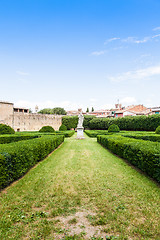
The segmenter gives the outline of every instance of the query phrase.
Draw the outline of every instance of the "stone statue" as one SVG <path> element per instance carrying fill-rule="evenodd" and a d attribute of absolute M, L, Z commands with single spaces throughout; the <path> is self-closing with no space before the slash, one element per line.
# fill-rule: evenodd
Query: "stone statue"
<path fill-rule="evenodd" d="M 80 111 L 78 118 L 77 133 L 77 139 L 84 139 L 83 132 L 84 127 L 83 129 L 83 123 L 84 117 L 82 113 L 82 111 Z"/>
<path fill-rule="evenodd" d="M 78 122 L 78 126 L 76 127 L 81 128 L 83 127 L 83 123 L 84 117 L 81 111 L 79 115 L 78 117 L 79 117 Z"/>

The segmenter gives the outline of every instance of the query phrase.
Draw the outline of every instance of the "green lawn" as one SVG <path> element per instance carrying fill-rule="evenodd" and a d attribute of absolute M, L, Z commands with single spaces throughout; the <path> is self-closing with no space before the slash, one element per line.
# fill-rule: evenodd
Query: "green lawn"
<path fill-rule="evenodd" d="M 15 240 L 24 239 L 89 239 L 106 239 L 160 239 L 160 188 L 151 180 L 127 164 L 121 159 L 112 154 L 96 142 L 96 139 L 86 137 L 84 140 L 77 140 L 75 134 L 73 137 L 66 139 L 62 146 L 31 170 L 21 179 L 4 190 L 0 195 L 0 239 L 4 240 L 13 239 Z"/>

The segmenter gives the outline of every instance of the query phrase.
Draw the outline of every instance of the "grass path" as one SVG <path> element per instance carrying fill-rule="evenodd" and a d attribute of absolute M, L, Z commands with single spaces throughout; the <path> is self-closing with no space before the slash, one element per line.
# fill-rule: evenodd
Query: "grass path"
<path fill-rule="evenodd" d="M 0 195 L 0 239 L 6 240 L 11 239 L 17 240 L 22 239 L 100 239 L 102 237 L 114 235 L 118 239 L 160 239 L 160 188 L 152 181 L 129 166 L 121 159 L 113 155 L 96 142 L 96 139 L 86 137 L 84 140 L 76 140 L 76 134 L 71 138 L 65 139 L 63 145 L 54 152 L 47 158 L 30 171 L 21 179 L 3 191 Z M 114 237 L 109 238 L 114 240 Z"/>

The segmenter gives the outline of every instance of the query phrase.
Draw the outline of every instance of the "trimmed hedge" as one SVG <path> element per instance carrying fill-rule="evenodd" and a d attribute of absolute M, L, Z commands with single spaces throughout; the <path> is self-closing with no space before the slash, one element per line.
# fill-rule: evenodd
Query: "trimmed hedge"
<path fill-rule="evenodd" d="M 63 124 L 59 127 L 59 131 L 66 131 L 67 129 L 67 127 Z"/>
<path fill-rule="evenodd" d="M 132 164 L 140 169 L 151 177 L 160 182 L 160 143 L 158 143 L 147 141 L 128 138 L 119 135 L 105 136 L 100 135 L 98 136 L 97 137 L 97 141 L 105 147 L 110 150 L 117 155 L 127 160 Z"/>
<path fill-rule="evenodd" d="M 120 131 L 119 127 L 115 124 L 113 124 L 109 126 L 108 131 L 109 132 L 120 132 Z"/>
<path fill-rule="evenodd" d="M 158 134 L 160 134 L 160 127 L 159 125 L 156 129 L 155 133 Z"/>
<path fill-rule="evenodd" d="M 160 135 L 157 135 L 153 133 L 154 134 L 149 134 L 149 135 L 145 133 L 140 133 L 142 134 L 138 133 L 128 133 L 126 134 L 122 134 L 122 136 L 130 138 L 139 139 L 145 140 L 148 141 L 156 142 L 160 142 Z"/>
<path fill-rule="evenodd" d="M 14 134 L 15 133 L 14 129 L 9 126 L 4 124 L 0 124 L 0 134 Z"/>
<path fill-rule="evenodd" d="M 92 119 L 96 118 L 96 116 L 88 115 L 84 115 L 84 119 L 83 124 L 84 129 L 89 129 L 89 123 Z"/>
<path fill-rule="evenodd" d="M 35 138 L 37 138 L 40 136 L 31 134 L 25 135 L 19 135 L 13 134 L 15 135 L 6 135 L 0 136 L 0 144 L 5 144 L 13 142 L 19 142 L 17 141 L 27 140 Z"/>
<path fill-rule="evenodd" d="M 13 143 L 0 145 L 0 189 L 5 187 L 15 180 L 16 180 L 22 176 L 33 166 L 39 161 L 43 160 L 46 156 L 61 144 L 64 140 L 64 136 L 55 136 L 47 135 L 39 138 Z"/>
<path fill-rule="evenodd" d="M 155 130 L 160 124 L 160 115 L 156 114 L 155 115 L 147 116 L 129 116 L 111 119 L 109 118 L 96 118 L 92 119 L 89 123 L 89 128 L 92 129 L 103 130 L 108 129 L 110 125 L 114 124 L 118 125 L 121 130 L 141 131 L 155 131 Z"/>
<path fill-rule="evenodd" d="M 83 131 L 90 137 L 93 138 L 97 137 L 99 135 L 108 135 L 112 134 L 107 132 L 109 131 L 105 130 L 87 130 Z"/>
<path fill-rule="evenodd" d="M 78 116 L 66 116 L 62 117 L 62 124 L 64 124 L 67 128 L 67 130 L 69 130 L 73 128 L 74 129 L 77 127 L 78 123 Z"/>
<path fill-rule="evenodd" d="M 62 119 L 62 124 L 64 124 L 67 128 L 69 130 L 73 128 L 73 129 L 77 128 L 78 122 L 78 116 L 64 116 Z M 88 115 L 84 115 L 83 127 L 86 129 L 90 128 L 89 127 L 89 124 L 91 120 L 97 118 L 94 116 Z"/>
<path fill-rule="evenodd" d="M 56 135 L 64 135 L 66 137 L 70 137 L 76 132 L 73 130 L 69 130 L 67 131 L 58 131 L 57 130 Z"/>
<path fill-rule="evenodd" d="M 54 128 L 51 126 L 44 126 L 38 131 L 41 132 L 55 132 Z"/>

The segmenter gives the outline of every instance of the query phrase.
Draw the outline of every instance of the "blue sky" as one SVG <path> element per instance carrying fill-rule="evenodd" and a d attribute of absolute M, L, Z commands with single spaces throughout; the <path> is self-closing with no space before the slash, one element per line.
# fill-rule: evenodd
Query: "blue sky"
<path fill-rule="evenodd" d="M 76 109 L 80 107 L 84 110 L 88 107 L 98 109 L 110 108 L 119 100 L 125 106 L 132 104 L 143 104 L 148 107 L 153 106 L 160 106 L 160 14 L 160 0 L 154 0 L 44 0 L 0 0 L 0 78 L 1 82 L 0 93 L 0 100 L 14 102 L 16 106 L 22 106 L 34 109 L 35 105 L 38 105 L 40 109 L 44 107 L 63 107 L 66 109 Z"/>

